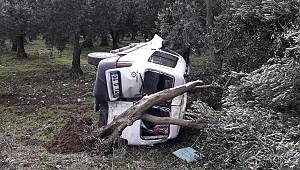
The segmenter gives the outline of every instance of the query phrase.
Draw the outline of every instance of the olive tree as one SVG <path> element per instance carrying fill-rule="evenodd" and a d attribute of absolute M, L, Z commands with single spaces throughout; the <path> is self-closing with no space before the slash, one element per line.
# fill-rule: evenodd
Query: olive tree
<path fill-rule="evenodd" d="M 35 17 L 35 12 L 37 4 L 37 0 L 6 0 L 2 1 L 2 17 L 4 17 L 4 20 L 2 28 L 6 35 L 6 37 L 15 40 L 17 49 L 17 56 L 22 58 L 26 58 L 27 56 L 24 46 L 24 41 L 26 36 L 30 36 L 37 35 L 35 34 L 39 31 L 36 30 L 37 23 Z"/>
<path fill-rule="evenodd" d="M 205 3 L 203 2 L 178 0 L 172 1 L 165 1 L 164 5 L 165 7 L 161 10 L 159 14 L 160 28 L 162 36 L 170 41 L 171 41 L 172 47 L 178 51 L 188 60 L 189 54 L 191 48 L 196 50 L 199 49 L 199 46 L 203 46 L 202 40 L 206 32 L 205 7 Z"/>
<path fill-rule="evenodd" d="M 50 8 L 44 5 L 44 10 L 48 10 L 47 18 L 44 23 L 45 27 L 43 33 L 43 35 L 48 45 L 58 47 L 56 48 L 63 51 L 67 43 L 73 44 L 73 56 L 71 72 L 76 75 L 82 75 L 83 73 L 80 64 L 80 58 L 82 47 L 80 41 L 80 37 L 84 34 L 82 33 L 87 33 L 90 29 L 92 22 L 90 19 L 91 11 L 90 5 L 91 5 L 89 0 L 51 0 Z"/>
<path fill-rule="evenodd" d="M 5 32 L 3 28 L 5 26 L 4 22 L 5 23 L 4 17 L 5 18 L 3 11 L 4 4 L 1 0 L 0 5 L 0 25 L 1 23 L 0 28 L 0 64 L 1 66 L 3 51 L 3 49 L 5 37 Z"/>
<path fill-rule="evenodd" d="M 108 33 L 111 35 L 113 48 L 114 49 L 118 48 L 118 44 L 120 36 L 127 33 L 131 34 L 133 41 L 139 32 L 149 34 L 152 30 L 152 29 L 157 27 L 154 21 L 157 20 L 158 8 L 159 5 L 154 5 L 162 1 L 146 0 L 109 0 L 111 1 L 103 0 L 93 0 L 93 6 L 94 12 L 93 19 L 95 27 L 102 35 L 107 35 L 104 33 Z"/>
<path fill-rule="evenodd" d="M 228 0 L 224 1 L 218 0 L 193 1 L 175 0 L 167 2 L 165 7 L 160 14 L 161 30 L 163 35 L 167 37 L 177 44 L 190 46 L 201 58 L 200 59 L 205 62 L 211 60 L 210 64 L 206 64 L 205 67 L 211 64 L 211 68 L 216 68 L 219 72 L 231 70 L 248 72 L 260 67 L 263 64 L 271 57 L 275 55 L 282 55 L 279 51 L 284 51 L 284 49 L 278 49 L 278 42 L 283 32 L 288 29 L 297 25 L 299 16 L 299 1 L 295 0 L 279 0 L 271 1 L 267 0 L 257 1 Z"/>
<path fill-rule="evenodd" d="M 101 22 L 105 24 L 102 28 L 106 29 L 110 34 L 112 38 L 113 48 L 114 49 L 118 48 L 118 44 L 120 36 L 120 34 L 126 30 L 126 17 L 129 10 L 130 12 L 129 4 L 128 0 L 112 0 L 108 1 L 104 0 L 96 0 L 97 4 L 97 10 L 96 8 L 97 13 L 101 19 L 100 23 Z"/>
<path fill-rule="evenodd" d="M 139 31 L 143 34 L 145 39 L 152 37 L 154 34 L 159 32 L 159 28 L 158 21 L 159 23 L 158 16 L 159 12 L 163 9 L 164 5 L 164 1 L 160 0 L 139 0 L 139 6 L 137 14 L 138 17 L 137 17 L 139 28 L 138 26 Z"/>

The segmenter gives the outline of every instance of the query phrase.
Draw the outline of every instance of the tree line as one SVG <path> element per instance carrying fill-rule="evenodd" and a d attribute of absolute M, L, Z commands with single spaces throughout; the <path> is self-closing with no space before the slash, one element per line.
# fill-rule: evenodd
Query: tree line
<path fill-rule="evenodd" d="M 17 51 L 17 56 L 23 58 L 28 57 L 24 48 L 24 39 L 33 40 L 38 36 L 42 36 L 47 46 L 54 47 L 63 51 L 67 44 L 72 44 L 74 48 L 73 54 L 72 71 L 77 74 L 83 74 L 80 65 L 80 56 L 82 48 L 91 47 L 96 40 L 100 39 L 102 45 L 108 45 L 108 36 L 112 39 L 113 49 L 117 48 L 120 37 L 130 35 L 133 41 L 139 35 L 143 35 L 145 39 L 152 37 L 156 32 L 171 42 L 171 47 L 182 54 L 186 59 L 192 53 L 197 55 L 205 72 L 203 76 L 212 81 L 225 72 L 233 70 L 238 71 L 249 72 L 259 67 L 273 56 L 283 56 L 285 49 L 293 43 L 284 39 L 284 33 L 298 29 L 299 21 L 299 12 L 300 2 L 296 0 L 254 0 L 249 2 L 240 0 L 153 0 L 30 0 L 0 0 L 0 45 L 5 40 L 11 40 L 13 50 Z M 84 37 L 84 42 L 80 43 L 80 37 Z"/>
<path fill-rule="evenodd" d="M 17 57 L 26 58 L 27 56 L 24 46 L 24 39 L 33 40 L 38 36 L 42 36 L 47 46 L 51 47 L 55 47 L 59 50 L 63 51 L 67 44 L 72 44 L 74 48 L 73 54 L 72 73 L 83 74 L 80 65 L 80 56 L 82 48 L 87 46 L 92 47 L 95 40 L 100 37 L 102 45 L 108 45 L 108 36 L 112 37 L 113 49 L 118 48 L 119 37 L 129 33 L 134 41 L 138 33 L 147 37 L 154 34 L 157 29 L 156 23 L 158 11 L 161 7 L 163 1 L 147 0 L 59 0 L 0 0 L 0 39 L 5 40 L 10 40 L 12 43 L 12 50 L 17 51 Z M 84 43 L 80 43 L 80 37 L 84 37 Z"/>

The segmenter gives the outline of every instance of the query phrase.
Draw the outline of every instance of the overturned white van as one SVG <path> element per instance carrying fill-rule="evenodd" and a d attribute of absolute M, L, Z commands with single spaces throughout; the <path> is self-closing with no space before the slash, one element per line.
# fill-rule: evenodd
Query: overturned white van
<path fill-rule="evenodd" d="M 164 40 L 156 34 L 155 36 L 150 42 L 132 44 L 126 47 L 111 51 L 110 53 L 93 53 L 89 54 L 89 63 L 94 65 L 98 64 L 100 60 L 105 58 L 116 57 L 115 68 L 109 69 L 105 71 L 107 89 L 107 93 L 109 97 L 108 106 L 108 123 L 112 121 L 117 116 L 125 111 L 144 96 L 166 89 L 184 84 L 185 82 L 184 76 L 187 74 L 187 65 L 183 57 L 177 53 L 164 48 Z M 152 145 L 158 143 L 177 137 L 179 132 L 180 126 L 176 125 L 156 125 L 152 123 L 141 120 L 137 120 L 132 125 L 127 127 L 123 132 L 121 138 L 126 139 L 129 145 Z M 182 119 L 186 110 L 187 95 L 184 94 L 169 101 L 164 102 L 152 107 L 148 113 L 156 116 L 177 118 Z"/>

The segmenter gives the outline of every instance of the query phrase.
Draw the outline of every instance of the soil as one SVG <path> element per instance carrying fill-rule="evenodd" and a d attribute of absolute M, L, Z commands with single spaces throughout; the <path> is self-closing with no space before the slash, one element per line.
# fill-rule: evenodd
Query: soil
<path fill-rule="evenodd" d="M 18 98 L 20 97 L 16 96 L 13 96 L 14 95 L 10 96 L 1 96 L 0 101 L 0 105 L 6 107 L 13 106 L 17 105 L 20 101 Z"/>
<path fill-rule="evenodd" d="M 58 153 L 62 154 L 75 153 L 82 151 L 88 146 L 87 142 L 87 138 L 89 138 L 92 128 L 92 119 L 88 118 L 82 118 L 78 116 L 77 117 L 71 116 L 65 125 L 45 146 L 46 147 L 48 152 L 51 153 Z"/>

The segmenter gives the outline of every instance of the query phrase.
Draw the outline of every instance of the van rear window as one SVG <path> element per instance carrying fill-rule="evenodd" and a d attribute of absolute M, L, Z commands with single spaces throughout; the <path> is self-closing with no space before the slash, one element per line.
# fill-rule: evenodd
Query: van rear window
<path fill-rule="evenodd" d="M 152 63 L 153 63 L 166 66 L 170 67 L 175 68 L 176 65 L 178 61 L 178 57 L 165 53 L 157 51 L 155 52 L 151 55 L 151 56 L 148 61 Z"/>

